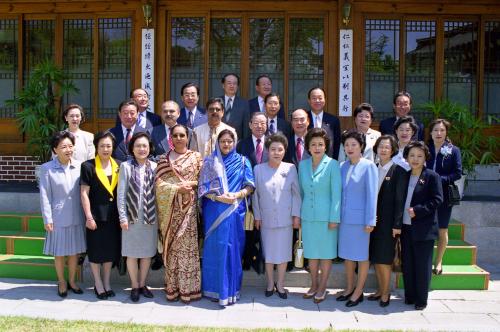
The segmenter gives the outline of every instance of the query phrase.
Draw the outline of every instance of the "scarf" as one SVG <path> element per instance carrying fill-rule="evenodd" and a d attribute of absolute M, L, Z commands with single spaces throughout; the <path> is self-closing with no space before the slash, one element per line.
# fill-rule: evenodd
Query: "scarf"
<path fill-rule="evenodd" d="M 129 182 L 129 189 L 126 196 L 127 208 L 130 223 L 134 223 L 135 220 L 138 220 L 138 213 L 141 190 L 143 194 L 142 205 L 144 220 L 144 224 L 155 224 L 156 220 L 155 191 L 154 183 L 155 177 L 149 161 L 147 159 L 145 166 L 145 171 L 144 180 L 141 189 L 140 167 L 135 159 L 131 159 L 132 170 Z"/>

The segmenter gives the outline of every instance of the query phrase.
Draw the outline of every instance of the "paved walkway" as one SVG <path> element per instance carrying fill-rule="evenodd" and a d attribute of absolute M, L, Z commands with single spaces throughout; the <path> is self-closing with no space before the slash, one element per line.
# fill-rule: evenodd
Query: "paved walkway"
<path fill-rule="evenodd" d="M 113 300 L 98 301 L 89 287 L 82 296 L 70 293 L 63 301 L 56 294 L 55 282 L 46 282 L 6 279 L 0 279 L 0 315 L 16 315 L 59 319 L 128 322 L 164 325 L 173 325 L 221 327 L 259 328 L 263 327 L 299 329 L 303 328 L 324 329 L 375 329 L 481 331 L 500 331 L 500 274 L 496 273 L 491 276 L 489 291 L 431 291 L 428 307 L 423 311 L 417 311 L 403 303 L 401 290 L 394 290 L 389 308 L 380 308 L 377 303 L 366 301 L 354 308 L 346 308 L 343 303 L 336 302 L 333 295 L 339 290 L 331 289 L 330 294 L 323 303 L 314 304 L 312 300 L 303 300 L 302 295 L 307 289 L 299 288 L 288 288 L 290 292 L 288 300 L 282 300 L 276 295 L 267 299 L 263 293 L 263 289 L 252 287 L 244 287 L 240 303 L 224 308 L 206 299 L 187 305 L 180 303 L 170 303 L 165 300 L 163 290 L 153 289 L 154 299 L 141 298 L 139 303 L 131 303 L 128 290 L 115 288 L 117 295 Z M 87 282 L 84 286 L 91 287 Z"/>

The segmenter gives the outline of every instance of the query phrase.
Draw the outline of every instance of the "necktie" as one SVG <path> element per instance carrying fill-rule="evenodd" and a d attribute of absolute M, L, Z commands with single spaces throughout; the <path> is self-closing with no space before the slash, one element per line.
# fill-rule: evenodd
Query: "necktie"
<path fill-rule="evenodd" d="M 300 162 L 302 158 L 302 152 L 303 154 L 302 147 L 302 138 L 298 137 L 300 138 L 297 138 L 296 149 L 296 156 L 298 161 Z"/>
<path fill-rule="evenodd" d="M 225 109 L 226 107 L 226 111 L 230 111 L 232 108 L 232 99 L 231 97 L 229 98 L 228 99 Z"/>
<path fill-rule="evenodd" d="M 271 119 L 270 122 L 269 130 L 270 134 L 274 134 L 275 133 L 274 120 L 275 119 Z"/>
<path fill-rule="evenodd" d="M 193 112 L 191 111 L 189 111 L 188 119 L 187 123 L 187 127 L 191 129 L 193 129 Z"/>
<path fill-rule="evenodd" d="M 261 139 L 257 139 L 256 142 L 257 143 L 256 148 L 256 158 L 257 164 L 260 164 L 262 161 L 263 150 L 262 148 Z"/>
<path fill-rule="evenodd" d="M 126 129 L 126 134 L 125 141 L 127 145 L 128 145 L 130 141 L 132 136 L 131 131 L 131 129 L 129 128 Z"/>
<path fill-rule="evenodd" d="M 140 127 L 145 128 L 146 128 L 145 113 L 146 111 L 139 113 L 138 124 Z"/>
<path fill-rule="evenodd" d="M 171 151 L 172 150 L 174 149 L 172 138 L 169 132 L 169 128 L 167 131 L 167 137 L 168 145 Z"/>
<path fill-rule="evenodd" d="M 215 146 L 215 143 L 217 139 L 217 135 L 216 130 L 215 128 L 210 128 L 209 135 L 209 139 L 205 146 L 205 156 L 207 156 L 211 154 L 214 150 Z"/>
<path fill-rule="evenodd" d="M 321 128 L 322 125 L 321 122 L 319 115 L 317 115 L 316 118 L 316 128 Z"/>

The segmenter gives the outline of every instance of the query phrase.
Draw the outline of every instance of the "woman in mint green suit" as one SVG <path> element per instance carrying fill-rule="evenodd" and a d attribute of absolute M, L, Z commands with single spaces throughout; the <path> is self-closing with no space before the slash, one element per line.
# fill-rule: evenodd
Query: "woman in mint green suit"
<path fill-rule="evenodd" d="M 339 162 L 325 155 L 331 142 L 325 130 L 321 128 L 313 128 L 307 134 L 305 140 L 305 147 L 311 158 L 301 161 L 299 165 L 299 180 L 302 198 L 301 219 L 304 253 L 304 257 L 309 259 L 309 265 L 312 285 L 303 298 L 314 298 L 314 302 L 318 303 L 324 300 L 326 296 L 326 286 L 331 268 L 331 259 L 337 258 L 337 226 L 340 221 L 341 183 Z M 321 275 L 318 274 L 321 269 Z"/>

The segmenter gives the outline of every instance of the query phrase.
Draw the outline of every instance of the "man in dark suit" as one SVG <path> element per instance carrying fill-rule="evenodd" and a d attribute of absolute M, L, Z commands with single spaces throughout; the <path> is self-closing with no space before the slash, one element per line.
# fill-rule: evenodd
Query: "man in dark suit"
<path fill-rule="evenodd" d="M 305 149 L 305 138 L 309 125 L 309 120 L 308 113 L 303 109 L 296 109 L 291 113 L 292 125 L 292 132 L 289 138 L 289 142 L 286 156 L 285 157 L 286 161 L 295 164 L 298 171 L 298 165 L 300 161 L 311 157 Z"/>
<path fill-rule="evenodd" d="M 267 134 L 270 135 L 279 132 L 283 133 L 287 138 L 291 135 L 291 127 L 289 122 L 284 119 L 279 118 L 278 114 L 281 106 L 279 96 L 275 93 L 270 93 L 265 97 L 266 109 L 265 113 L 267 116 L 267 127 L 268 129 Z"/>
<path fill-rule="evenodd" d="M 198 126 L 207 123 L 208 119 L 205 110 L 202 108 L 197 106 L 199 99 L 200 88 L 197 84 L 191 82 L 184 84 L 181 88 L 181 96 L 184 106 L 180 111 L 180 115 L 178 119 L 178 123 L 186 126 L 191 129 L 193 129 Z"/>
<path fill-rule="evenodd" d="M 265 112 L 265 106 L 264 99 L 268 94 L 272 92 L 272 80 L 267 74 L 263 74 L 258 76 L 256 80 L 256 84 L 255 88 L 258 95 L 257 97 L 253 98 L 248 101 L 249 105 L 250 113 L 257 112 Z M 278 115 L 279 118 L 285 119 L 285 113 L 283 109 L 282 105 L 280 105 L 280 109 Z"/>
<path fill-rule="evenodd" d="M 324 128 L 332 142 L 328 151 L 327 150 L 327 155 L 332 158 L 338 160 L 339 151 L 341 142 L 340 120 L 334 115 L 324 112 L 324 108 L 326 104 L 325 91 L 319 87 L 314 87 L 308 91 L 308 102 L 311 109 L 308 113 L 310 123 L 308 128 Z"/>
<path fill-rule="evenodd" d="M 174 101 L 171 100 L 163 102 L 162 107 L 161 117 L 164 123 L 149 130 L 154 147 L 154 151 L 153 155 L 157 157 L 170 151 L 172 144 L 170 138 L 170 128 L 176 125 L 180 114 L 180 106 Z M 198 151 L 196 137 L 193 131 L 188 128 L 188 149 L 194 151 Z"/>
<path fill-rule="evenodd" d="M 411 110 L 412 101 L 411 96 L 407 91 L 400 91 L 393 97 L 393 109 L 395 116 L 387 118 L 382 120 L 379 125 L 379 129 L 382 135 L 388 134 L 395 136 L 394 125 L 397 120 L 398 119 L 404 116 L 408 116 Z M 418 128 L 412 139 L 413 140 L 424 141 L 424 128 L 423 124 L 414 118 Z"/>
<path fill-rule="evenodd" d="M 129 99 L 122 102 L 119 106 L 118 115 L 120 119 L 120 124 L 108 130 L 115 136 L 116 142 L 116 146 L 113 151 L 112 157 L 123 162 L 130 159 L 128 148 L 128 143 L 133 135 L 134 134 L 140 132 L 146 132 L 145 129 L 137 125 L 138 111 L 138 106 L 134 99 Z"/>
<path fill-rule="evenodd" d="M 267 118 L 264 112 L 253 112 L 249 123 L 249 127 L 251 130 L 251 136 L 239 141 L 237 145 L 237 152 L 249 159 L 253 168 L 257 164 L 263 163 L 268 161 L 268 152 L 264 147 L 265 135 L 267 128 Z M 260 231 L 255 229 L 252 231 L 245 231 L 245 247 L 243 257 L 243 269 L 248 270 L 252 267 L 259 274 L 264 271 L 263 255 L 261 250 L 260 235 Z"/>
<path fill-rule="evenodd" d="M 250 136 L 250 131 L 248 125 L 250 118 L 248 103 L 248 101 L 236 95 L 238 90 L 239 82 L 239 77 L 233 73 L 225 74 L 221 81 L 224 92 L 224 96 L 219 97 L 225 102 L 225 112 L 222 121 L 235 129 L 240 140 Z"/>
<path fill-rule="evenodd" d="M 147 130 L 161 124 L 161 118 L 156 114 L 152 112 L 147 111 L 149 107 L 149 97 L 146 91 L 142 88 L 138 88 L 130 91 L 130 98 L 134 99 L 138 106 L 138 113 L 137 124 L 141 127 Z M 119 126 L 121 123 L 120 117 L 118 115 L 114 126 Z"/>

